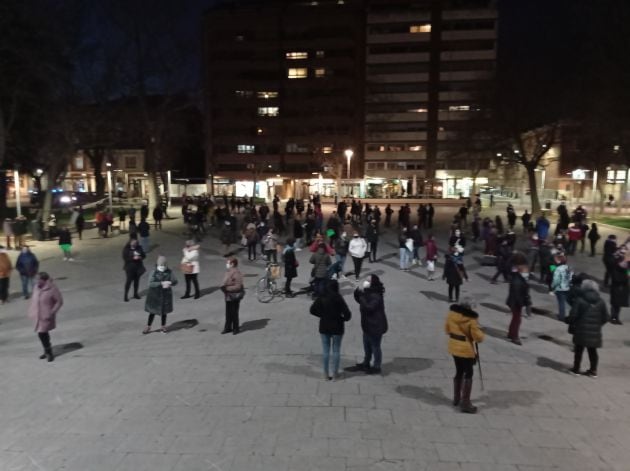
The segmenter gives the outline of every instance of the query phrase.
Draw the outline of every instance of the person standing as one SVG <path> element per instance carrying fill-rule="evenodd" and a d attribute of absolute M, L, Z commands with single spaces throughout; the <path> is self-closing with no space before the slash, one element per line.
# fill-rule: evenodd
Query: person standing
<path fill-rule="evenodd" d="M 617 240 L 615 234 L 609 235 L 604 243 L 603 250 L 603 256 L 602 260 L 605 267 L 604 285 L 606 288 L 609 284 L 612 270 L 615 264 L 615 254 L 617 250 Z"/>
<path fill-rule="evenodd" d="M 245 230 L 243 234 L 245 238 L 246 243 L 248 250 L 248 261 L 255 261 L 257 256 L 256 251 L 256 246 L 259 240 L 258 232 L 254 223 L 250 221 L 247 225 Z"/>
<path fill-rule="evenodd" d="M 295 253 L 295 246 L 294 248 L 295 240 L 291 238 L 286 241 L 286 245 L 283 250 L 284 270 L 286 280 L 284 292 L 287 297 L 295 297 L 295 294 L 291 290 L 291 285 L 292 279 L 297 278 L 297 268 L 299 264 L 296 258 Z"/>
<path fill-rule="evenodd" d="M 369 245 L 369 262 L 377 262 L 377 252 L 379 236 L 378 228 L 378 224 L 376 219 L 372 219 L 369 224 L 366 231 L 366 240 Z"/>
<path fill-rule="evenodd" d="M 13 268 L 11 261 L 6 250 L 2 248 L 0 251 L 0 304 L 5 304 L 8 299 L 10 279 L 11 272 Z"/>
<path fill-rule="evenodd" d="M 435 214 L 435 210 L 432 204 L 433 203 L 429 203 L 427 207 L 427 229 L 431 229 L 433 225 L 433 219 Z"/>
<path fill-rule="evenodd" d="M 20 249 L 24 244 L 24 237 L 27 232 L 27 228 L 28 222 L 25 216 L 21 215 L 15 219 L 13 226 L 14 238 L 14 246 L 16 250 L 20 250 Z"/>
<path fill-rule="evenodd" d="M 58 244 L 64 256 L 63 261 L 74 261 L 71 251 L 72 247 L 72 237 L 68 227 L 64 225 L 59 233 Z"/>
<path fill-rule="evenodd" d="M 119 222 L 119 226 L 121 231 L 125 230 L 126 226 L 127 211 L 124 207 L 120 207 L 118 211 Z"/>
<path fill-rule="evenodd" d="M 80 240 L 82 240 L 82 234 L 84 230 L 85 224 L 85 219 L 83 209 L 82 207 L 79 207 L 78 213 L 77 217 L 75 221 L 75 227 Z"/>
<path fill-rule="evenodd" d="M 385 227 L 390 227 L 391 225 L 391 218 L 394 211 L 391 207 L 391 204 L 387 204 L 387 205 L 385 209 Z"/>
<path fill-rule="evenodd" d="M 44 350 L 44 354 L 40 355 L 38 359 L 47 359 L 48 363 L 54 361 L 54 355 L 52 349 L 50 338 L 50 332 L 56 328 L 56 317 L 59 310 L 63 304 L 63 299 L 59 290 L 46 272 L 40 272 L 33 293 L 28 313 L 28 317 L 35 321 L 35 330 L 37 333 Z"/>
<path fill-rule="evenodd" d="M 435 268 L 438 257 L 438 249 L 436 244 L 434 238 L 433 234 L 429 234 L 427 240 L 425 244 L 425 255 L 427 266 L 427 278 L 430 282 L 434 280 Z"/>
<path fill-rule="evenodd" d="M 348 250 L 352 258 L 354 265 L 355 278 L 357 282 L 359 279 L 363 261 L 367 249 L 367 245 L 366 241 L 355 232 L 352 239 L 349 243 Z"/>
<path fill-rule="evenodd" d="M 3 231 L 6 238 L 6 247 L 9 251 L 10 250 L 12 249 L 11 244 L 11 237 L 15 236 L 14 235 L 13 230 L 14 221 L 10 218 L 5 218 L 4 222 L 3 223 Z M 14 240 L 14 244 L 15 246 L 15 242 Z"/>
<path fill-rule="evenodd" d="M 569 332 L 573 334 L 573 342 L 575 346 L 573 367 L 569 371 L 576 375 L 582 374 L 596 379 L 599 359 L 597 349 L 602 347 L 602 327 L 610 320 L 605 302 L 601 299 L 598 286 L 595 281 L 587 279 L 582 281 L 581 286 L 575 298 L 569 315 L 566 321 L 569 326 Z M 584 349 L 587 349 L 590 363 L 590 369 L 583 373 L 579 372 Z"/>
<path fill-rule="evenodd" d="M 21 251 L 21 252 L 16 261 L 16 268 L 20 275 L 24 299 L 29 299 L 31 293 L 33 289 L 35 276 L 37 275 L 39 268 L 39 262 L 37 258 L 30 250 L 29 246 L 23 245 Z"/>
<path fill-rule="evenodd" d="M 320 242 L 317 247 L 316 252 L 311 257 L 309 262 L 313 265 L 312 276 L 314 280 L 314 291 L 313 296 L 317 297 L 323 294 L 328 273 L 328 267 L 332 264 L 330 256 L 327 252 L 326 244 L 324 242 Z"/>
<path fill-rule="evenodd" d="M 140 244 L 145 254 L 149 254 L 150 242 L 150 226 L 146 220 L 146 218 L 141 218 L 141 220 L 137 227 L 139 239 Z"/>
<path fill-rule="evenodd" d="M 615 260 L 610 267 L 610 276 L 611 280 L 610 293 L 611 315 L 611 324 L 622 325 L 620 318 L 620 311 L 622 307 L 627 307 L 630 305 L 629 300 L 630 292 L 628 272 L 628 260 L 626 254 L 619 250 L 614 256 Z"/>
<path fill-rule="evenodd" d="M 590 245 L 590 257 L 594 257 L 595 256 L 596 248 L 597 241 L 601 238 L 598 231 L 597 223 L 592 223 L 589 231 L 587 237 L 589 239 Z"/>
<path fill-rule="evenodd" d="M 559 312 L 558 316 L 558 320 L 564 322 L 565 318 L 567 295 L 570 289 L 571 277 L 570 269 L 567 264 L 567 258 L 561 254 L 555 257 L 556 268 L 553 273 L 551 288 L 557 299 Z"/>
<path fill-rule="evenodd" d="M 173 299 L 172 286 L 177 285 L 177 281 L 172 270 L 168 267 L 165 256 L 158 256 L 155 268 L 151 273 L 149 277 L 149 287 L 145 303 L 145 311 L 149 313 L 146 327 L 142 333 L 147 334 L 151 332 L 151 326 L 156 315 L 159 315 L 161 319 L 161 332 L 166 334 L 168 330 L 166 326 L 167 315 L 173 311 Z"/>
<path fill-rule="evenodd" d="M 529 273 L 529 269 L 527 265 L 527 261 L 525 257 L 515 256 L 515 268 L 512 272 L 510 279 L 509 291 L 506 304 L 510 309 L 512 313 L 512 318 L 509 327 L 507 335 L 511 342 L 517 345 L 522 345 L 519 334 L 519 332 L 522 316 L 522 309 L 531 307 L 531 300 L 529 292 L 529 286 L 528 281 Z"/>
<path fill-rule="evenodd" d="M 421 264 L 419 254 L 419 249 L 424 245 L 422 235 L 420 230 L 417 225 L 413 225 L 412 229 L 409 234 L 413 242 L 413 254 L 412 259 L 414 264 Z"/>
<path fill-rule="evenodd" d="M 144 251 L 136 239 L 130 239 L 123 249 L 122 256 L 124 263 L 123 269 L 126 275 L 126 279 L 124 289 L 124 301 L 129 302 L 128 293 L 132 283 L 134 291 L 133 297 L 136 299 L 141 299 L 138 292 L 139 286 L 139 279 L 146 271 L 143 261 L 146 256 Z"/>
<path fill-rule="evenodd" d="M 367 374 L 380 374 L 382 365 L 382 352 L 381 345 L 383 336 L 388 330 L 388 323 L 385 311 L 384 302 L 384 296 L 385 288 L 377 275 L 373 274 L 364 281 L 362 285 L 355 290 L 354 297 L 360 307 L 361 319 L 361 325 L 363 333 L 364 361 L 355 366 L 362 370 Z M 372 358 L 375 359 L 371 365 Z"/>
<path fill-rule="evenodd" d="M 234 257 L 230 257 L 226 262 L 226 272 L 221 285 L 221 289 L 225 296 L 225 302 L 226 306 L 225 313 L 225 323 L 224 328 L 221 334 L 226 334 L 231 332 L 236 336 L 239 332 L 240 327 L 239 318 L 239 314 L 240 302 L 244 296 L 243 274 L 238 269 L 238 260 Z"/>
<path fill-rule="evenodd" d="M 413 240 L 408 236 L 407 232 L 407 228 L 403 226 L 400 231 L 398 239 L 399 243 L 399 263 L 400 269 L 404 271 L 408 271 L 410 266 L 412 250 L 413 246 Z"/>
<path fill-rule="evenodd" d="M 336 271 L 338 271 L 341 277 L 345 277 L 344 270 L 345 260 L 346 260 L 349 248 L 349 242 L 347 238 L 347 234 L 345 231 L 341 233 L 340 237 L 336 239 L 334 244 L 335 256 L 337 267 Z"/>
<path fill-rule="evenodd" d="M 448 286 L 448 292 L 449 302 L 459 302 L 460 291 L 460 287 L 463 282 L 463 279 L 461 271 L 452 254 L 445 254 L 445 258 L 444 269 L 442 279 L 446 281 Z"/>
<path fill-rule="evenodd" d="M 162 228 L 163 211 L 160 205 L 159 205 L 154 208 L 152 215 L 154 220 L 155 226 L 155 230 L 161 230 Z"/>
<path fill-rule="evenodd" d="M 351 313 L 343 297 L 339 292 L 339 283 L 335 280 L 329 280 L 325 290 L 324 295 L 316 299 L 310 307 L 310 313 L 320 319 L 319 324 L 319 332 L 321 337 L 323 350 L 323 365 L 324 379 L 331 380 L 339 378 L 341 344 L 344 333 L 344 324 L 351 319 Z M 330 373 L 330 351 L 332 347 L 332 359 L 333 367 L 332 376 Z"/>
<path fill-rule="evenodd" d="M 198 279 L 198 274 L 200 273 L 199 252 L 199 245 L 195 244 L 193 240 L 187 240 L 183 249 L 183 257 L 181 261 L 181 266 L 184 267 L 184 274 L 186 286 L 185 294 L 180 299 L 184 299 L 190 298 L 191 285 L 194 285 L 195 292 L 194 299 L 198 299 L 200 297 L 200 293 Z"/>
<path fill-rule="evenodd" d="M 263 239 L 265 258 L 270 262 L 273 258 L 273 263 L 277 263 L 277 253 L 278 237 L 274 228 L 270 228 L 267 233 Z"/>
<path fill-rule="evenodd" d="M 149 212 L 149 208 L 147 204 L 145 203 L 146 204 L 142 204 L 140 210 L 140 216 L 141 220 L 144 219 L 148 219 Z"/>
<path fill-rule="evenodd" d="M 477 354 L 474 344 L 482 342 L 484 338 L 484 332 L 480 329 L 478 321 L 479 315 L 474 309 L 473 300 L 465 299 L 460 303 L 451 305 L 445 324 L 445 331 L 448 336 L 448 351 L 453 357 L 455 364 L 456 372 L 453 381 L 453 406 L 460 406 L 460 410 L 464 413 L 476 414 L 477 408 L 471 402 L 470 397 L 472 389 L 474 365 L 476 362 Z"/>

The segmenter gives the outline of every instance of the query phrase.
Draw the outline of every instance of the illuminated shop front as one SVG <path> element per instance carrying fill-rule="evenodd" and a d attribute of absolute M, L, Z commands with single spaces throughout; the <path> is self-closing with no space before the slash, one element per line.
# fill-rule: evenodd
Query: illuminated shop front
<path fill-rule="evenodd" d="M 480 186 L 488 184 L 488 178 L 484 176 L 479 176 L 475 178 L 470 177 L 470 171 L 446 170 L 436 170 L 436 179 L 441 181 L 442 185 L 442 197 L 447 198 L 472 197 L 478 190 Z"/>

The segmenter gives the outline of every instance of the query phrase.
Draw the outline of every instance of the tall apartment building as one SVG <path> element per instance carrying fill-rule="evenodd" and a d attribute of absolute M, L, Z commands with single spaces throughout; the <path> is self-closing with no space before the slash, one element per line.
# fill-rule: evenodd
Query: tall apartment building
<path fill-rule="evenodd" d="M 467 120 L 481 111 L 480 93 L 495 76 L 497 27 L 497 13 L 495 0 L 368 0 L 367 5 L 366 78 L 365 171 L 368 193 L 377 196 L 411 192 L 413 179 L 416 193 L 437 192 L 449 196 L 468 193 L 472 184 L 468 160 L 457 155 L 461 145 L 460 139 Z M 482 174 L 476 184 L 487 181 Z"/>
<path fill-rule="evenodd" d="M 206 161 L 208 173 L 212 178 L 215 193 L 253 194 L 253 182 L 258 181 L 256 195 L 302 196 L 315 191 L 332 195 L 341 175 L 347 176 L 345 149 L 353 149 L 350 177 L 363 178 L 363 157 L 364 9 L 362 0 L 332 0 L 310 1 L 280 0 L 239 1 L 224 1 L 207 11 L 204 18 L 204 50 L 206 109 Z"/>

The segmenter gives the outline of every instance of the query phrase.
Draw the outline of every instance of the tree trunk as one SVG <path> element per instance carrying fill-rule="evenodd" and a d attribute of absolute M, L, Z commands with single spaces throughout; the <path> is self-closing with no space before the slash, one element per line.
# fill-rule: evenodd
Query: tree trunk
<path fill-rule="evenodd" d="M 105 179 L 102 174 L 102 168 L 105 156 L 105 149 L 94 149 L 85 151 L 94 169 L 95 184 L 96 186 L 95 190 L 97 199 L 103 199 L 105 194 L 105 188 L 106 184 Z"/>
<path fill-rule="evenodd" d="M 538 197 L 536 175 L 534 166 L 526 166 L 526 168 L 528 179 L 530 195 L 531 203 L 531 215 L 540 215 L 540 202 Z"/>
<path fill-rule="evenodd" d="M 157 179 L 158 175 L 156 172 L 149 172 L 148 175 L 148 202 L 150 213 L 156 207 L 160 205 L 160 196 Z"/>

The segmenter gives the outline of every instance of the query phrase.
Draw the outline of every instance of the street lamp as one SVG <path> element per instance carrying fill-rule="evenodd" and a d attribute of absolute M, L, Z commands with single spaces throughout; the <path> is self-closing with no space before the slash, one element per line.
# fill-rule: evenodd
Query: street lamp
<path fill-rule="evenodd" d="M 351 160 L 353 156 L 354 153 L 352 149 L 346 149 L 344 152 L 345 156 L 347 160 L 347 179 L 350 179 L 350 170 Z"/>
<path fill-rule="evenodd" d="M 113 214 L 112 190 L 112 180 L 111 167 L 111 163 L 107 161 L 106 165 L 107 169 L 107 180 L 108 184 L 109 200 L 109 212 Z"/>
<path fill-rule="evenodd" d="M 18 217 L 22 215 L 21 210 L 21 200 L 20 189 L 19 172 L 18 170 L 14 170 L 14 179 L 15 189 L 16 205 L 16 209 L 17 215 Z"/>

